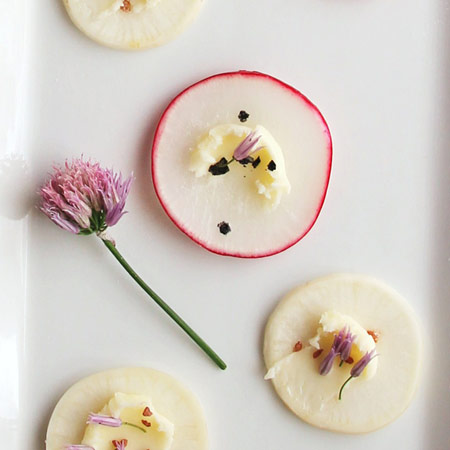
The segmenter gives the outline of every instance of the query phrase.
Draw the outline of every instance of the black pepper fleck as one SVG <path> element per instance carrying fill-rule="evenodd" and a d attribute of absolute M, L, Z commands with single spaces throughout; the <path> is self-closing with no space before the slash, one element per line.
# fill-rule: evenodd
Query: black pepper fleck
<path fill-rule="evenodd" d="M 212 175 L 222 175 L 228 172 L 229 170 L 228 163 L 227 159 L 223 157 L 216 163 L 210 166 L 208 170 Z"/>
<path fill-rule="evenodd" d="M 241 122 L 246 122 L 249 116 L 249 115 L 246 111 L 242 110 L 239 113 L 238 117 Z"/>
<path fill-rule="evenodd" d="M 246 165 L 253 162 L 254 160 L 254 158 L 250 156 L 247 157 L 243 159 L 237 161 L 240 163 L 240 164 L 245 166 Z"/>
<path fill-rule="evenodd" d="M 217 225 L 221 234 L 225 235 L 229 233 L 231 231 L 231 227 L 230 226 L 227 222 L 223 221 Z"/>
<path fill-rule="evenodd" d="M 276 165 L 274 161 L 272 160 L 271 160 L 268 165 L 267 167 L 269 171 L 273 171 L 276 170 Z"/>
<path fill-rule="evenodd" d="M 261 162 L 261 158 L 258 156 L 252 163 L 253 168 L 256 168 Z"/>

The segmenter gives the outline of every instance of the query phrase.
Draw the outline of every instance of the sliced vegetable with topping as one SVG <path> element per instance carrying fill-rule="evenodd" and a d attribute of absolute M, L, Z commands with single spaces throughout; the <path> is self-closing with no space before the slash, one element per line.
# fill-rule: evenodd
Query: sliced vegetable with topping
<path fill-rule="evenodd" d="M 133 50 L 159 46 L 175 38 L 195 19 L 203 6 L 205 0 L 68 0 L 64 0 L 67 11 L 74 24 L 87 36 L 100 44 L 119 49 Z"/>
<path fill-rule="evenodd" d="M 294 244 L 307 234 L 315 222 L 322 207 L 330 176 L 332 147 L 329 129 L 318 109 L 298 91 L 273 77 L 260 73 L 244 71 L 217 75 L 201 81 L 186 89 L 171 102 L 160 120 L 154 139 L 152 153 L 152 173 L 156 193 L 165 211 L 176 225 L 191 238 L 205 248 L 218 254 L 250 258 L 268 256 L 281 252 Z M 233 232 L 226 235 L 217 232 L 216 226 L 225 216 L 232 225 Z"/>
<path fill-rule="evenodd" d="M 172 377 L 152 369 L 136 368 L 112 370 L 95 374 L 83 379 L 70 388 L 59 401 L 51 417 L 47 432 L 46 450 L 112 450 L 114 445 L 117 449 L 134 450 L 208 450 L 206 428 L 203 413 L 198 402 L 188 390 Z"/>
<path fill-rule="evenodd" d="M 270 317 L 266 327 L 264 342 L 264 357 L 267 369 L 266 379 L 270 379 L 276 391 L 286 405 L 299 417 L 312 425 L 334 431 L 350 433 L 363 433 L 373 431 L 393 421 L 409 406 L 418 385 L 422 358 L 421 336 L 415 315 L 406 301 L 391 288 L 372 278 L 359 275 L 343 274 L 317 279 L 299 287 L 286 296 L 277 306 Z M 303 343 L 301 351 L 296 351 L 296 345 L 299 341 Z M 370 331 L 377 330 L 375 338 Z"/>

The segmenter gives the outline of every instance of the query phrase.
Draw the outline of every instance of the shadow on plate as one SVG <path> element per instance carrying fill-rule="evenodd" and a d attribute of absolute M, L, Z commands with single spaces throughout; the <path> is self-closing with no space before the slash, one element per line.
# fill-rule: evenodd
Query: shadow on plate
<path fill-rule="evenodd" d="M 433 366 L 429 369 L 433 379 L 424 380 L 424 384 L 430 386 L 430 391 L 424 447 L 428 450 L 442 450 L 450 448 L 450 390 L 449 385 L 450 363 L 450 353 L 448 349 L 450 342 L 450 237 L 450 128 L 448 124 L 450 119 L 450 10 L 447 0 L 441 0 L 439 6 L 440 16 L 436 22 L 440 27 L 439 32 L 440 56 L 437 66 L 442 68 L 442 72 L 438 74 L 436 82 L 438 90 L 437 98 L 440 103 L 436 105 L 437 117 L 435 132 L 435 141 L 429 144 L 438 146 L 438 160 L 434 162 L 435 166 L 433 209 L 434 213 L 433 242 L 430 280 L 433 282 L 430 301 L 431 307 L 433 357 L 425 356 L 425 365 L 428 360 Z"/>

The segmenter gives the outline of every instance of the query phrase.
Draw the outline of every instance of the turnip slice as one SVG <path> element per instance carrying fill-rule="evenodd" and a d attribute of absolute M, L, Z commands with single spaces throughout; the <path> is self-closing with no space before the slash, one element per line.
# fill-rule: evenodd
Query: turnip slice
<path fill-rule="evenodd" d="M 187 26 L 191 24 L 200 12 L 205 0 L 70 0 L 63 0 L 68 13 L 74 24 L 85 34 L 90 38 L 99 43 L 116 49 L 135 50 L 159 46 L 168 42 L 184 31 Z"/>
<path fill-rule="evenodd" d="M 252 258 L 267 256 L 278 253 L 292 246 L 308 233 L 317 219 L 323 204 L 330 176 L 332 152 L 330 131 L 321 113 L 305 96 L 292 87 L 268 75 L 255 72 L 241 71 L 216 75 L 201 81 L 181 92 L 169 105 L 161 117 L 154 139 L 152 154 L 152 173 L 156 193 L 164 209 L 174 223 L 193 240 L 208 250 L 223 255 Z M 222 124 L 242 124 L 239 117 L 241 111 L 249 113 L 244 125 L 253 128 L 259 124 L 268 129 L 281 148 L 291 189 L 274 211 L 263 207 L 263 201 L 250 184 L 251 167 L 244 167 L 237 163 L 226 175 L 197 177 L 189 169 L 190 154 L 202 136 L 215 126 Z M 223 235 L 219 224 L 227 223 L 231 231 Z"/>
<path fill-rule="evenodd" d="M 54 410 L 47 429 L 46 450 L 64 450 L 65 445 L 80 443 L 84 434 L 89 413 L 100 411 L 116 393 L 147 395 L 152 399 L 152 403 L 158 412 L 166 417 L 175 427 L 175 434 L 170 450 L 206 450 L 208 446 L 207 431 L 203 411 L 198 401 L 191 392 L 177 380 L 162 372 L 148 368 L 131 367 L 127 368 L 113 369 L 91 375 L 79 381 L 67 390 L 59 401 Z M 129 449 L 135 448 L 130 441 Z"/>
<path fill-rule="evenodd" d="M 374 431 L 392 422 L 404 412 L 411 402 L 418 386 L 423 358 L 422 332 L 415 313 L 405 299 L 393 289 L 382 282 L 367 276 L 356 274 L 334 274 L 310 281 L 287 294 L 274 309 L 267 323 L 264 339 L 264 360 L 276 392 L 291 411 L 303 420 L 317 427 L 344 433 L 365 433 Z M 357 322 L 369 333 L 376 334 L 376 372 L 371 378 L 363 376 L 352 379 L 345 389 L 341 401 L 338 395 L 340 388 L 350 374 L 350 364 L 340 367 L 337 357 L 330 373 L 325 376 L 319 374 L 320 364 L 328 351 L 318 354 L 316 349 L 310 345 L 310 340 L 316 333 L 320 318 L 327 311 L 344 314 Z M 303 349 L 295 351 L 294 346 L 299 341 L 303 343 Z"/>

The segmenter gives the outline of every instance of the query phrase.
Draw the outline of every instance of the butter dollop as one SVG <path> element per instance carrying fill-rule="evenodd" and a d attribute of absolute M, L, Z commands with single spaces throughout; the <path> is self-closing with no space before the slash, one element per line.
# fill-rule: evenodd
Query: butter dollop
<path fill-rule="evenodd" d="M 98 450 L 111 450 L 113 440 L 128 440 L 126 450 L 140 450 L 148 448 L 152 450 L 170 450 L 174 435 L 174 424 L 161 414 L 155 410 L 149 397 L 144 395 L 133 394 L 115 393 L 114 395 L 98 414 L 114 417 L 122 420 L 122 425 L 116 428 L 97 424 L 87 424 L 82 444 L 88 445 Z M 140 427 L 142 430 L 124 423 L 126 422 Z"/>
<path fill-rule="evenodd" d="M 376 349 L 376 344 L 373 338 L 354 318 L 336 311 L 332 310 L 323 313 L 320 318 L 316 334 L 307 341 L 300 352 L 305 351 L 305 349 L 313 351 L 322 350 L 321 359 L 330 351 L 335 336 L 344 328 L 355 337 L 351 349 L 350 356 L 354 361 L 351 363 L 346 363 L 342 369 L 338 367 L 340 358 L 336 358 L 334 365 L 340 372 L 344 370 L 350 372 L 351 367 L 356 363 L 367 353 Z M 275 363 L 272 367 L 269 368 L 264 378 L 266 380 L 274 379 L 280 372 L 285 365 L 284 362 L 297 352 L 293 352 Z M 376 374 L 378 363 L 378 358 L 373 358 L 363 371 L 360 378 L 368 380 Z M 321 377 L 317 368 L 314 372 L 314 376 Z M 308 363 L 313 365 L 315 360 L 311 358 Z M 333 371 L 327 377 L 333 378 Z"/>
<path fill-rule="evenodd" d="M 258 150 L 250 154 L 254 161 L 259 158 L 259 163 L 254 165 L 248 164 L 248 175 L 245 181 L 253 184 L 256 193 L 264 196 L 266 205 L 271 209 L 275 209 L 279 204 L 283 195 L 290 192 L 291 186 L 287 176 L 283 153 L 278 143 L 268 130 L 261 125 L 257 125 L 254 129 L 243 125 L 231 124 L 221 124 L 210 129 L 199 141 L 191 153 L 190 157 L 189 170 L 193 171 L 196 177 L 213 176 L 208 173 L 209 167 L 224 157 L 230 161 L 237 146 L 253 131 L 259 138 L 257 145 Z M 229 170 L 233 170 L 233 165 L 239 162 L 232 162 Z"/>

